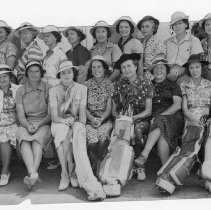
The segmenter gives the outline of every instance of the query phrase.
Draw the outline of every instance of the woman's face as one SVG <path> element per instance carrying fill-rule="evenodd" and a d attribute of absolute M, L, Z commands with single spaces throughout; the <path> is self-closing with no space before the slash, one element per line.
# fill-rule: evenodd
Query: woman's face
<path fill-rule="evenodd" d="M 81 42 L 80 41 L 80 36 L 78 36 L 77 32 L 73 30 L 68 30 L 66 34 L 67 36 L 67 38 L 70 44 L 73 44 Z"/>
<path fill-rule="evenodd" d="M 126 37 L 130 35 L 131 28 L 130 27 L 129 23 L 126 21 L 121 21 L 119 25 L 119 33 L 121 37 Z"/>
<path fill-rule="evenodd" d="M 28 77 L 29 81 L 34 82 L 38 82 L 41 78 L 41 70 L 39 66 L 33 65 L 35 66 L 30 66 L 28 70 Z"/>
<path fill-rule="evenodd" d="M 177 36 L 178 35 L 184 33 L 186 30 L 187 25 L 185 24 L 183 20 L 179 20 L 175 22 L 172 26 L 173 29 Z"/>
<path fill-rule="evenodd" d="M 141 26 L 141 32 L 146 38 L 146 36 L 151 37 L 153 35 L 154 29 L 154 22 L 151 20 L 146 20 L 148 21 L 144 21 Z"/>
<path fill-rule="evenodd" d="M 49 47 L 53 45 L 56 45 L 57 44 L 56 39 L 52 33 L 48 32 L 49 33 L 44 33 L 43 38 L 45 44 Z"/>
<path fill-rule="evenodd" d="M 5 74 L 1 74 L 0 77 L 0 87 L 4 87 L 9 85 L 10 81 L 10 78 L 8 74 L 6 72 Z"/>
<path fill-rule="evenodd" d="M 201 78 L 202 70 L 202 66 L 200 62 L 193 62 L 191 63 L 190 63 L 188 68 L 190 72 L 190 74 L 192 78 L 197 78 L 195 79 L 200 78 Z"/>
<path fill-rule="evenodd" d="M 23 42 L 27 45 L 31 43 L 34 39 L 34 34 L 31 30 L 27 29 L 24 29 L 20 31 L 20 37 Z"/>
<path fill-rule="evenodd" d="M 6 31 L 4 27 L 0 27 L 0 43 L 4 42 L 6 40 L 8 36 Z"/>
<path fill-rule="evenodd" d="M 209 35 L 211 35 L 211 19 L 209 19 L 205 21 L 205 26 L 204 24 L 205 32 Z"/>
<path fill-rule="evenodd" d="M 128 60 L 124 61 L 121 65 L 121 70 L 123 74 L 123 77 L 125 77 L 129 79 L 130 78 L 134 77 L 136 74 L 137 68 L 136 64 L 135 66 L 132 60 Z"/>
<path fill-rule="evenodd" d="M 95 31 L 95 34 L 97 42 L 107 42 L 108 33 L 106 28 L 104 27 L 97 27 Z"/>
<path fill-rule="evenodd" d="M 105 71 L 105 70 L 101 61 L 97 60 L 93 60 L 92 63 L 91 67 L 93 76 L 95 79 L 99 79 L 104 77 Z"/>
<path fill-rule="evenodd" d="M 63 84 L 67 86 L 70 86 L 68 85 L 72 84 L 74 75 L 73 72 L 72 68 L 68 68 L 70 69 L 67 69 L 63 71 L 60 72 L 60 78 Z"/>
<path fill-rule="evenodd" d="M 153 74 L 155 78 L 155 79 L 164 80 L 165 79 L 167 74 L 167 70 L 165 64 L 158 64 L 154 66 L 153 69 Z"/>

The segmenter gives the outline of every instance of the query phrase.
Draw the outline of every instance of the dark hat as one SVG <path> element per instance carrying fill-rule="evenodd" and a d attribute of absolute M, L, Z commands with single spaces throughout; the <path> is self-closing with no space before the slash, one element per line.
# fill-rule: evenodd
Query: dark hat
<path fill-rule="evenodd" d="M 121 67 L 121 64 L 126 61 L 129 60 L 140 60 L 141 57 L 140 54 L 136 53 L 133 53 L 129 54 L 122 54 L 118 61 L 115 63 L 114 68 L 115 69 L 119 69 L 120 71 Z"/>
<path fill-rule="evenodd" d="M 69 30 L 73 30 L 74 31 L 80 36 L 82 42 L 86 37 L 86 36 L 81 29 L 74 27 L 69 27 L 63 31 L 63 35 L 66 37 L 67 37 L 67 33 Z"/>
<path fill-rule="evenodd" d="M 141 26 L 143 22 L 150 20 L 154 21 L 155 25 L 159 26 L 159 20 L 155 18 L 152 16 L 146 16 L 144 17 L 138 22 L 137 27 L 140 31 L 141 30 Z"/>
<path fill-rule="evenodd" d="M 189 64 L 193 62 L 200 62 L 205 65 L 208 65 L 209 63 L 209 62 L 204 60 L 200 54 L 191 54 L 193 55 L 189 55 L 191 56 L 189 57 L 187 62 L 183 65 L 183 67 L 188 68 Z"/>

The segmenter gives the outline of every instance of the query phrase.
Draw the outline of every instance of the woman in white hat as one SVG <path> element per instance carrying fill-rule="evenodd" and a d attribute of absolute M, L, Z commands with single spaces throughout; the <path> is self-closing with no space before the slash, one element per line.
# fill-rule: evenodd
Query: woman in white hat
<path fill-rule="evenodd" d="M 144 37 L 143 44 L 144 48 L 143 59 L 143 67 L 147 77 L 153 79 L 153 77 L 150 71 L 148 71 L 148 67 L 151 65 L 153 60 L 157 57 L 161 57 L 161 56 L 165 58 L 165 56 L 166 50 L 163 42 L 158 38 L 157 33 L 159 25 L 159 20 L 155 18 L 152 16 L 145 16 L 138 22 L 137 26 L 138 28 L 141 32 Z"/>
<path fill-rule="evenodd" d="M 209 62 L 208 68 L 206 70 L 206 79 L 207 79 L 211 80 L 211 13 L 207 14 L 201 22 L 201 25 L 203 29 L 207 35 L 207 37 L 202 40 L 201 41 L 202 47 L 204 51 L 203 58 L 207 61 Z"/>
<path fill-rule="evenodd" d="M 98 21 L 90 31 L 91 34 L 96 41 L 91 49 L 91 57 L 93 57 L 97 55 L 99 55 L 103 56 L 108 64 L 109 64 L 110 74 L 109 78 L 112 82 L 118 79 L 120 72 L 118 69 L 115 69 L 113 68 L 115 63 L 120 57 L 122 53 L 119 47 L 111 42 L 108 41 L 109 37 L 111 37 L 111 30 L 109 25 L 104 21 Z"/>
<path fill-rule="evenodd" d="M 74 27 L 69 27 L 63 31 L 64 36 L 67 38 L 72 47 L 71 49 L 66 52 L 66 53 L 68 60 L 72 61 L 74 66 L 78 66 L 79 72 L 77 80 L 77 82 L 82 84 L 83 83 L 86 81 L 87 77 L 88 70 L 87 67 L 85 67 L 86 62 L 91 58 L 90 52 L 86 47 L 82 46 L 81 42 L 86 38 L 86 36 L 81 29 Z"/>
<path fill-rule="evenodd" d="M 106 59 L 102 56 L 97 55 L 92 58 L 90 65 L 89 71 L 92 78 L 85 82 L 88 90 L 87 105 L 87 115 L 88 121 L 86 126 L 87 136 L 87 140 L 88 150 L 94 174 L 98 173 L 97 172 L 97 165 L 101 162 L 104 157 L 106 149 L 108 145 L 108 134 L 112 128 L 112 124 L 110 116 L 111 116 L 111 98 L 114 88 L 112 82 L 108 78 L 109 71 L 109 67 L 105 60 Z"/>
<path fill-rule="evenodd" d="M 69 186 L 70 182 L 74 188 L 78 186 L 78 185 L 74 167 L 72 145 L 72 133 L 73 135 L 72 127 L 74 122 L 78 121 L 85 124 L 86 122 L 86 109 L 87 91 L 86 87 L 82 85 L 75 82 L 77 77 L 77 72 L 76 68 L 71 61 L 63 61 L 60 65 L 56 77 L 61 80 L 61 83 L 50 90 L 50 104 L 52 123 L 51 129 L 60 164 L 61 166 L 61 178 L 58 190 L 66 190 Z"/>
<path fill-rule="evenodd" d="M 37 61 L 31 61 L 26 64 L 26 68 L 25 75 L 27 79 L 25 83 L 18 89 L 16 94 L 17 114 L 20 125 L 18 129 L 17 136 L 18 142 L 22 157 L 27 169 L 28 175 L 24 177 L 24 182 L 29 189 L 35 184 L 39 177 L 38 171 L 39 167 L 42 157 L 42 151 L 47 150 L 51 135 L 50 126 L 50 111 L 48 108 L 48 104 L 49 92 L 50 86 L 46 83 L 42 82 L 42 78 L 45 72 L 42 68 L 42 64 Z"/>
<path fill-rule="evenodd" d="M 0 55 L 0 64 L 5 64 L 7 65 L 13 70 L 15 66 L 16 58 L 17 54 L 17 50 L 14 44 L 9 41 L 8 38 L 11 33 L 12 28 L 5 23 L 4 21 L 0 20 Z"/>
<path fill-rule="evenodd" d="M 62 37 L 57 27 L 53 25 L 48 25 L 44 27 L 42 33 L 42 40 L 43 38 L 45 44 L 48 46 L 49 50 L 47 51 L 43 61 L 43 67 L 46 71 L 46 73 L 44 77 L 44 81 L 48 83 L 53 86 L 58 85 L 60 82 L 56 76 L 58 71 L 59 71 L 60 65 L 61 62 L 67 60 L 67 57 L 65 53 L 62 49 L 58 44 L 60 42 L 61 42 Z"/>
<path fill-rule="evenodd" d="M 179 85 L 183 81 L 188 80 L 188 78 L 185 72 L 184 68 L 181 67 L 186 63 L 190 55 L 195 54 L 203 53 L 203 50 L 200 42 L 199 39 L 194 36 L 188 32 L 189 26 L 189 17 L 184 13 L 179 11 L 174 13 L 173 13 L 171 17 L 170 27 L 173 31 L 176 34 L 165 41 L 166 49 L 166 58 L 168 62 L 168 63 L 172 65 L 171 68 L 169 76 L 168 74 L 169 79 L 176 81 L 176 79 Z"/>
<path fill-rule="evenodd" d="M 143 68 L 143 46 L 141 42 L 137 39 L 133 37 L 133 35 L 137 27 L 136 26 L 136 25 L 129 16 L 121 16 L 114 24 L 114 28 L 115 26 L 116 31 L 120 36 L 121 37 L 119 41 L 118 40 L 118 45 L 122 52 L 122 53 L 126 54 L 137 53 L 141 55 L 140 57 L 141 57 L 139 65 L 139 69 L 140 73 L 139 73 L 140 75 L 143 71 L 142 66 Z"/>
<path fill-rule="evenodd" d="M 0 64 L 0 147 L 2 164 L 2 168 L 0 180 L 0 186 L 3 186 L 8 184 L 10 176 L 10 173 L 9 168 L 12 149 L 11 145 L 16 146 L 17 119 L 16 112 L 15 96 L 16 92 L 19 86 L 15 85 L 12 83 L 10 81 L 12 71 L 10 67 L 8 65 L 4 64 Z"/>
<path fill-rule="evenodd" d="M 22 23 L 15 31 L 15 36 L 19 37 L 25 46 L 25 48 L 22 56 L 18 61 L 16 67 L 17 71 L 17 75 L 19 83 L 21 83 L 25 81 L 25 68 L 26 64 L 30 61 L 37 61 L 42 62 L 42 61 L 44 57 L 40 47 L 35 39 L 38 33 L 38 31 L 32 24 L 25 22 L 26 23 Z"/>

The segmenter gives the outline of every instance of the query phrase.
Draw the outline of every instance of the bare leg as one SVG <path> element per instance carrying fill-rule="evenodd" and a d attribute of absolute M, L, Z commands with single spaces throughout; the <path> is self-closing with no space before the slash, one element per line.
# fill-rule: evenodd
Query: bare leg
<path fill-rule="evenodd" d="M 33 141 L 32 144 L 32 149 L 34 157 L 34 169 L 36 173 L 38 169 L 39 168 L 42 157 L 42 148 L 40 144 L 36 141 Z"/>
<path fill-rule="evenodd" d="M 70 176 L 73 171 L 75 167 L 73 155 L 73 147 L 71 142 L 69 145 L 69 149 L 67 153 L 67 158 L 68 168 L 69 174 Z"/>
<path fill-rule="evenodd" d="M 153 147 L 156 143 L 160 137 L 161 133 L 161 132 L 160 128 L 157 128 L 155 129 L 149 133 L 148 138 L 143 151 L 142 150 L 142 155 L 147 159 L 149 154 L 151 151 Z"/>
<path fill-rule="evenodd" d="M 162 135 L 161 136 L 158 141 L 158 146 L 157 144 L 158 148 L 158 151 L 159 155 L 162 165 L 164 165 L 168 159 L 169 157 L 169 150 L 170 150 L 169 146 L 167 142 Z"/>
<path fill-rule="evenodd" d="M 68 157 L 64 155 L 63 147 L 63 143 L 65 140 L 58 146 L 57 151 L 58 156 L 61 167 L 62 172 L 60 173 L 64 174 L 68 174 L 67 167 L 67 161 L 66 157 Z"/>
<path fill-rule="evenodd" d="M 24 162 L 27 168 L 28 173 L 31 174 L 29 173 L 34 172 L 34 158 L 31 145 L 31 142 L 25 141 L 23 140 L 21 144 L 21 154 Z"/>
<path fill-rule="evenodd" d="M 11 153 L 12 149 L 10 143 L 10 141 L 6 141 L 8 142 L 4 142 L 0 144 L 1 153 L 2 157 L 2 162 L 3 166 L 2 170 L 2 174 L 8 174 L 9 172 L 9 166 L 11 157 Z"/>

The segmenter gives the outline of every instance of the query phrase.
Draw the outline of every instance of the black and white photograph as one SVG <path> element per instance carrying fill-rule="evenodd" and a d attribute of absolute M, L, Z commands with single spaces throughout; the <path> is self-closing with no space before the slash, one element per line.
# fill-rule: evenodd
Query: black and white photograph
<path fill-rule="evenodd" d="M 211 196 L 211 2 L 207 0 L 198 1 L 166 0 L 118 0 L 114 1 L 108 0 L 69 0 L 51 1 L 12 0 L 1 2 L 0 29 L 0 204 L 3 208 L 45 208 L 124 209 L 132 208 L 153 209 L 190 209 L 209 208 Z"/>

